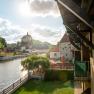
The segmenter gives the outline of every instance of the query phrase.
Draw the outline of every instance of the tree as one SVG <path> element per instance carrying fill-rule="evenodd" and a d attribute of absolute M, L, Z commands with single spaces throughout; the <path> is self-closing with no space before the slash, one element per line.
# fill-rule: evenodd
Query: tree
<path fill-rule="evenodd" d="M 0 37 L 0 49 L 4 49 L 7 45 L 6 40 L 5 39 Z"/>
<path fill-rule="evenodd" d="M 35 55 L 32 55 L 23 61 L 21 63 L 24 68 L 24 69 L 28 70 L 28 74 L 30 70 L 38 69 L 37 70 L 41 73 L 39 74 L 45 73 L 45 71 L 48 67 L 49 69 L 50 64 L 49 59 L 46 57 L 39 56 Z"/>

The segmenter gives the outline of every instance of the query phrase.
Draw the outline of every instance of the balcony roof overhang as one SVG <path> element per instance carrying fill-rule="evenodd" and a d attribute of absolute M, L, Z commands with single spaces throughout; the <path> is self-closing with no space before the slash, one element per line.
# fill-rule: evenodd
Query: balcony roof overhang
<path fill-rule="evenodd" d="M 94 27 L 92 23 L 91 25 L 92 21 L 91 23 L 90 18 L 88 14 L 88 13 L 85 12 L 84 9 L 82 9 L 77 3 L 73 2 L 77 0 L 56 0 L 60 11 L 61 15 L 63 19 L 63 22 L 67 30 L 68 33 L 68 29 L 69 30 L 73 32 L 80 38 L 82 38 L 80 39 L 88 45 L 86 46 L 88 46 L 93 49 L 94 49 L 94 43 L 93 45 L 92 41 L 85 37 L 85 33 L 82 32 L 86 32 L 91 33 L 93 30 L 94 32 Z M 78 30 L 79 24 L 82 24 L 84 28 L 83 30 Z M 94 20 L 93 21 L 94 23 Z"/>
<path fill-rule="evenodd" d="M 59 6 L 62 6 L 68 11 L 70 12 L 77 18 L 90 28 L 94 30 L 94 26 L 91 25 L 93 24 L 90 24 L 88 16 L 88 14 L 80 7 L 72 0 L 56 0 Z M 59 8 L 61 12 L 63 11 L 65 10 L 63 10 L 59 7 Z M 61 13 L 61 14 L 62 14 L 63 13 Z M 69 14 L 68 13 L 68 15 L 69 15 Z"/>

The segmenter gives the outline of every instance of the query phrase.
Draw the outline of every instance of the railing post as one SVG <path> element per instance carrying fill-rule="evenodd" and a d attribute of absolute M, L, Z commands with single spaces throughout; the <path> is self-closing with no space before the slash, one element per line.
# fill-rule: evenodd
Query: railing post
<path fill-rule="evenodd" d="M 14 84 L 16 83 L 13 83 L 13 90 L 15 86 Z"/>
<path fill-rule="evenodd" d="M 4 88 L 3 93 L 4 94 L 5 94 L 4 90 L 5 90 Z"/>
<path fill-rule="evenodd" d="M 20 84 L 22 81 L 20 77 L 20 79 Z"/>
<path fill-rule="evenodd" d="M 23 81 L 21 78 L 12 84 L 8 87 L 1 91 L 2 93 L 3 94 L 8 94 L 9 92 L 14 90 L 16 86 L 17 87 L 21 85 L 22 82 L 22 84 L 27 80 L 28 76 L 24 76 L 26 77 L 23 77 Z"/>

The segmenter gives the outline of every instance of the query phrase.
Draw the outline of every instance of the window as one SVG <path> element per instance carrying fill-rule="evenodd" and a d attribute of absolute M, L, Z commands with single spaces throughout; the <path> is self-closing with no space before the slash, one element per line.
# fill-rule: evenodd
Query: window
<path fill-rule="evenodd" d="M 54 52 L 54 56 L 57 56 L 56 52 L 55 54 Z"/>

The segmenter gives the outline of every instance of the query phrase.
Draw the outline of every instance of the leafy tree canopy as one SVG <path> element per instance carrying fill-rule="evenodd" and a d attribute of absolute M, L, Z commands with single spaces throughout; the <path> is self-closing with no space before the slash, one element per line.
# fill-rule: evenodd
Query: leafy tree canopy
<path fill-rule="evenodd" d="M 6 45 L 6 40 L 4 38 L 0 37 L 0 49 L 4 49 L 2 48 L 6 47 L 7 43 Z"/>
<path fill-rule="evenodd" d="M 35 69 L 33 68 L 38 68 L 40 65 L 44 71 L 45 69 L 49 68 L 50 64 L 49 59 L 46 57 L 39 56 L 35 55 L 32 55 L 23 61 L 21 63 L 25 69 L 30 70 Z"/>

